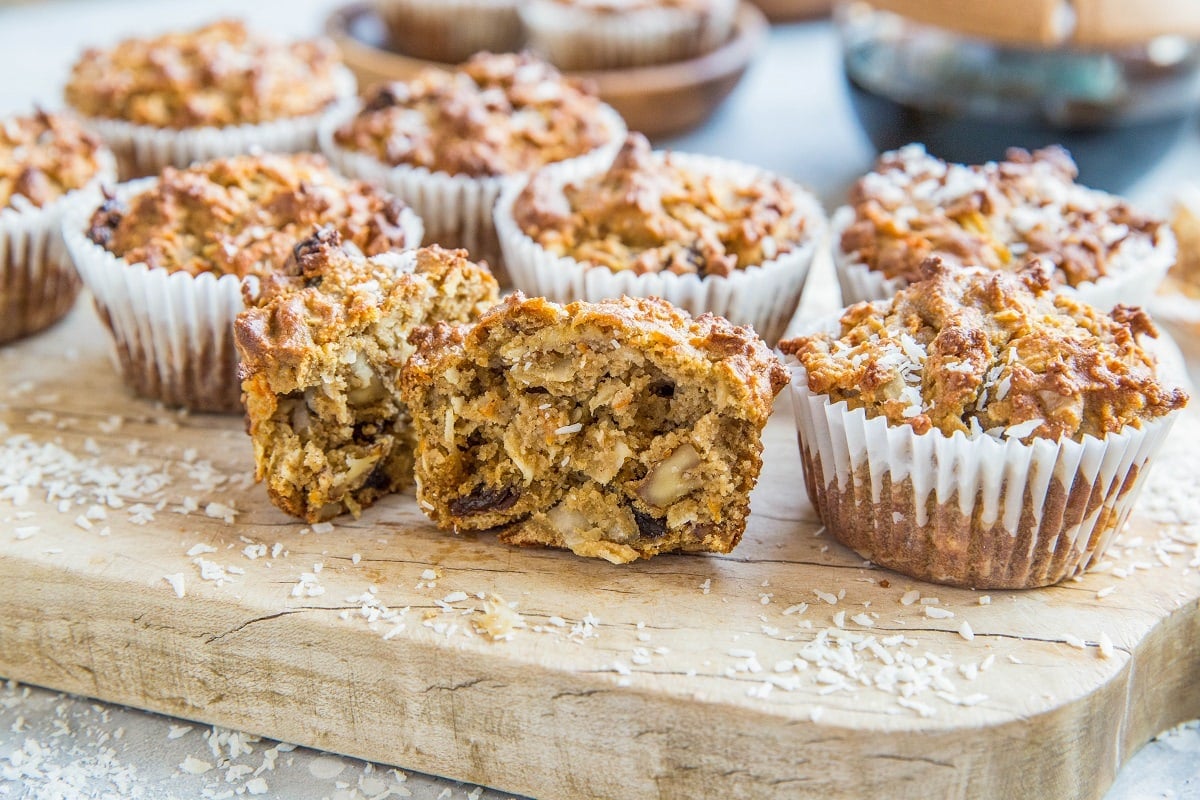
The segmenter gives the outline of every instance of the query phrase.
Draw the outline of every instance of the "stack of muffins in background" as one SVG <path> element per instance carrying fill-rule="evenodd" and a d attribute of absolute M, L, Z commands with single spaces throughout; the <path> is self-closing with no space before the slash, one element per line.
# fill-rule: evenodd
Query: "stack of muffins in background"
<path fill-rule="evenodd" d="M 413 332 L 439 321 L 469 326 L 497 298 L 490 272 L 437 248 L 462 248 L 508 287 L 540 300 L 529 307 L 547 315 L 599 314 L 592 305 L 625 297 L 662 297 L 668 304 L 605 305 L 640 349 L 633 361 L 650 364 L 670 342 L 685 341 L 710 360 L 698 374 L 724 370 L 760 405 L 778 389 L 779 364 L 765 349 L 778 343 L 789 367 L 807 491 L 830 531 L 866 557 L 915 577 L 977 587 L 1031 587 L 1063 580 L 1094 562 L 1128 515 L 1151 458 L 1188 396 L 1161 376 L 1142 338 L 1156 335 L 1148 315 L 1122 301 L 1144 302 L 1176 259 L 1170 227 L 1109 195 L 1078 186 L 1069 156 L 1056 148 L 981 166 L 946 164 L 915 146 L 884 155 L 834 217 L 832 238 L 820 202 L 796 183 L 752 166 L 704 156 L 656 151 L 586 88 L 530 54 L 470 54 L 483 47 L 509 51 L 525 38 L 562 68 L 591 69 L 675 59 L 710 49 L 727 36 L 734 5 L 723 0 L 454 0 L 393 0 L 389 7 L 394 37 L 410 36 L 466 63 L 354 93 L 353 81 L 325 42 L 278 43 L 230 21 L 84 53 L 72 72 L 65 97 L 80 119 L 38 113 L 0 126 L 0 341 L 32 333 L 67 313 L 82 277 L 114 339 L 124 381 L 143 397 L 199 411 L 240 411 L 248 395 L 259 470 L 281 508 L 313 520 L 352 510 L 408 484 L 414 427 L 394 386 L 415 346 L 429 364 L 467 334 Z M 782 343 L 817 253 L 829 246 L 849 309 Z M 655 469 L 630 455 L 597 483 L 630 489 L 630 524 L 644 537 L 680 516 L 644 500 Z M 750 469 L 748 495 L 762 448 L 727 465 L 708 460 L 711 431 L 660 455 L 678 485 L 702 492 L 694 470 Z M 665 408 L 684 394 L 673 383 L 649 380 L 652 396 L 622 400 Z M 517 502 L 511 487 L 496 485 L 463 502 L 491 508 Z M 587 421 L 566 415 L 554 435 L 586 434 Z M 496 440 L 469 444 L 495 454 L 508 446 L 501 419 Z M 456 53 L 439 29 L 450 19 L 459 27 Z M 630 329 L 670 326 L 670 335 L 637 337 Z M 671 306 L 733 322 L 695 322 Z M 569 358 L 596 357 L 594 343 L 582 342 Z M 573 374 L 570 361 L 551 366 L 561 384 Z M 501 353 L 528 368 L 536 353 Z"/>

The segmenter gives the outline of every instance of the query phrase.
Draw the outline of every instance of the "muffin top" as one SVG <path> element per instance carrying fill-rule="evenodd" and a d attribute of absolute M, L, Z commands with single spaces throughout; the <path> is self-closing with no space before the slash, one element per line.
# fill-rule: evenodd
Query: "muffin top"
<path fill-rule="evenodd" d="M 951 266 L 944 259 L 932 258 L 923 265 L 922 279 L 901 290 L 892 300 L 857 304 L 843 312 L 838 334 L 821 333 L 781 342 L 780 349 L 796 357 L 806 370 L 810 391 L 887 419 L 888 425 L 910 425 L 918 434 L 937 429 L 948 436 L 960 430 L 969 437 L 1017 438 L 1027 443 L 1036 438 L 1081 440 L 1086 434 L 1097 438 L 1185 406 L 1187 393 L 1158 381 L 1155 358 L 1139 344 L 1138 335 L 1158 335 L 1148 316 L 1138 307 L 1116 306 L 1109 315 L 1052 290 L 1047 265 L 1033 260 L 1017 273 Z"/>
<path fill-rule="evenodd" d="M 83 187 L 100 172 L 102 146 L 99 139 L 87 132 L 72 118 L 37 110 L 34 115 L 10 117 L 0 120 L 0 208 L 43 207 L 71 191 Z"/>
<path fill-rule="evenodd" d="M 284 43 L 249 32 L 240 20 L 222 20 L 193 31 L 169 33 L 152 39 L 127 39 L 109 50 L 88 49 L 75 64 L 64 93 L 68 104 L 89 117 L 117 119 L 149 126 L 175 129 L 260 123 L 316 113 L 338 97 L 339 56 L 332 42 L 322 39 Z"/>
<path fill-rule="evenodd" d="M 841 250 L 853 259 L 892 278 L 920 281 L 925 258 L 937 254 L 951 264 L 980 266 L 995 270 L 1017 270 L 1029 257 L 1038 256 L 1050 262 L 1052 284 L 1074 286 L 1133 269 L 1168 233 L 1165 223 L 1140 213 L 1115 196 L 1075 184 L 1077 168 L 1067 152 L 1056 146 L 1031 153 L 1015 148 L 1008 151 L 1006 161 L 973 166 L 950 164 L 928 155 L 920 144 L 881 155 L 874 169 L 855 183 L 849 198 L 854 217 L 841 236 Z"/>
<path fill-rule="evenodd" d="M 427 68 L 410 81 L 379 85 L 366 97 L 362 110 L 335 132 L 335 142 L 346 148 L 367 153 L 390 166 L 404 165 L 476 177 L 512 174 L 532 170 L 545 164 L 579 156 L 611 141 L 614 135 L 604 113 L 605 107 L 594 95 L 560 75 L 553 67 L 527 54 L 495 54 L 479 53 L 453 72 Z"/>
<path fill-rule="evenodd" d="M 551 253 L 617 271 L 632 270 L 639 274 L 662 272 L 727 276 L 735 270 L 760 265 L 792 250 L 809 238 L 808 223 L 797 202 L 797 188 L 778 178 L 761 173 L 734 176 L 700 170 L 669 153 L 654 153 L 644 136 L 631 133 L 608 171 L 564 186 L 554 180 L 552 170 L 537 174 L 515 200 L 513 214 L 520 229 Z"/>
<path fill-rule="evenodd" d="M 348 180 L 332 172 L 321 157 L 310 154 L 283 155 L 269 154 L 214 160 L 184 169 L 166 168 L 153 186 L 125 202 L 109 197 L 93 215 L 88 233 L 92 241 L 129 262 L 197 275 L 206 272 L 241 276 L 267 276 L 285 264 L 295 243 L 311 234 L 315 227 L 334 224 L 344 240 L 369 256 L 420 244 L 407 240 L 400 220 L 406 206 L 390 195 L 366 182 Z"/>

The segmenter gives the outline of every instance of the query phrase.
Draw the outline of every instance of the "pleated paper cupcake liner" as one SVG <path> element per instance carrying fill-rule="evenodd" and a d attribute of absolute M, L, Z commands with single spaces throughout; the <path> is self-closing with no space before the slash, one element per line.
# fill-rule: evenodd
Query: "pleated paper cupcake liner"
<path fill-rule="evenodd" d="M 107 151 L 99 154 L 100 168 L 96 176 L 82 188 L 72 191 L 44 207 L 21 210 L 11 207 L 0 210 L 0 344 L 41 331 L 64 317 L 73 306 L 80 288 L 80 281 L 66 251 L 61 231 L 64 212 L 74 201 L 99 202 L 100 186 L 116 181 L 116 162 Z"/>
<path fill-rule="evenodd" d="M 1176 259 L 1176 242 L 1170 231 L 1164 230 L 1156 243 L 1140 240 L 1127 242 L 1112 267 L 1112 274 L 1093 282 L 1086 282 L 1073 287 L 1059 287 L 1055 291 L 1074 296 L 1079 300 L 1100 309 L 1107 310 L 1118 304 L 1146 306 L 1151 303 L 1155 291 Z M 844 252 L 841 247 L 842 232 L 855 220 L 852 207 L 844 206 L 836 211 L 831 220 L 831 245 L 844 305 L 850 305 L 858 302 L 890 299 L 909 282 L 902 278 L 887 278 L 883 273 L 868 267 L 853 254 Z"/>
<path fill-rule="evenodd" d="M 818 200 L 797 185 L 791 188 L 807 228 L 804 242 L 763 265 L 734 270 L 729 276 L 680 275 L 663 272 L 637 275 L 633 270 L 616 271 L 550 253 L 520 229 L 513 215 L 513 206 L 526 181 L 507 187 L 496 207 L 496 226 L 513 286 L 531 296 L 544 296 L 561 304 L 578 300 L 595 301 L 623 296 L 660 297 L 696 315 L 710 311 L 740 325 L 750 325 L 772 346 L 783 334 L 797 307 L 811 263 L 825 233 L 825 217 Z M 749 182 L 766 174 L 762 170 L 740 163 L 703 156 L 672 153 L 672 161 L 687 169 Z M 554 181 L 560 186 L 589 176 L 588 165 L 572 164 L 551 166 Z"/>
<path fill-rule="evenodd" d="M 502 287 L 509 283 L 493 221 L 493 207 L 504 188 L 511 183 L 525 179 L 523 175 L 476 177 L 431 171 L 422 167 L 390 166 L 368 154 L 345 149 L 335 144 L 334 133 L 339 126 L 357 114 L 360 107 L 356 104 L 344 106 L 327 116 L 320 128 L 320 148 L 335 169 L 348 176 L 379 184 L 411 206 L 425 223 L 425 243 L 466 249 L 474 260 L 486 260 Z M 608 167 L 625 137 L 626 129 L 620 115 L 605 105 L 602 112 L 612 136 L 609 143 L 590 152 L 559 163 L 578 165 L 580 169 L 594 171 Z"/>
<path fill-rule="evenodd" d="M 1084 571 L 1099 560 L 1130 514 L 1156 451 L 1164 442 L 1179 412 L 1096 439 L 1022 442 L 1014 438 L 947 436 L 936 430 L 917 435 L 910 426 L 889 426 L 883 417 L 868 418 L 865 411 L 809 391 L 806 372 L 796 359 L 789 358 L 793 402 L 807 492 L 824 525 L 843 543 L 874 563 L 920 580 L 979 589 L 1033 588 L 1053 584 Z"/>
<path fill-rule="evenodd" d="M 83 121 L 87 127 L 97 134 L 116 155 L 120 179 L 124 181 L 158 174 L 165 166 L 186 167 L 192 163 L 256 152 L 286 153 L 315 151 L 317 147 L 317 130 L 325 110 L 313 114 L 260 123 L 221 127 L 204 127 L 180 129 L 161 128 L 114 119 L 84 117 Z M 336 77 L 338 101 L 343 101 L 353 97 L 356 89 L 355 76 L 347 69 L 341 68 Z"/>
<path fill-rule="evenodd" d="M 579 6 L 571 6 L 549 0 L 533 0 L 519 9 L 527 33 L 529 47 L 563 70 L 598 70 L 634 67 L 682 61 L 713 50 L 727 39 L 732 31 L 737 4 L 735 0 L 717 0 L 710 9 L 650 8 L 606 13 Z"/>
<path fill-rule="evenodd" d="M 193 274 L 150 267 L 143 263 L 131 264 L 91 241 L 86 234 L 96 203 L 75 203 L 66 211 L 62 231 L 73 262 L 88 289 L 92 292 L 98 313 L 113 336 L 116 359 L 125 383 L 138 395 L 173 406 L 204 412 L 240 412 L 242 408 L 233 326 L 238 314 L 244 309 L 243 280 L 233 275 Z M 117 196 L 124 201 L 153 187 L 158 179 L 145 178 L 118 186 Z M 407 240 L 420 241 L 421 225 L 415 214 L 406 210 L 401 221 Z"/>
<path fill-rule="evenodd" d="M 380 9 L 388 25 L 393 44 L 404 54 L 418 58 L 453 63 L 463 62 L 476 52 L 485 51 L 497 53 L 514 52 L 520 49 L 523 41 L 523 31 L 518 11 L 518 0 L 388 0 Z"/>

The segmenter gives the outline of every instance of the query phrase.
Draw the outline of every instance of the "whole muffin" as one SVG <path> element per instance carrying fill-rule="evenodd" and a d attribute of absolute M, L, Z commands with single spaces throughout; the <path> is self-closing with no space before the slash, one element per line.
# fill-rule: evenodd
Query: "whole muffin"
<path fill-rule="evenodd" d="M 521 47 L 524 35 L 518 9 L 523 0 L 387 0 L 378 6 L 389 31 L 391 44 L 402 53 L 416 58 L 453 63 L 461 62 L 478 52 L 513 52 Z"/>
<path fill-rule="evenodd" d="M 1014 271 L 1035 255 L 1049 263 L 1052 287 L 1074 292 L 1085 302 L 1106 308 L 1118 303 L 1145 304 L 1175 257 L 1175 242 L 1167 223 L 1142 213 L 1118 197 L 1074 183 L 1078 172 L 1068 153 L 1057 146 L 1032 152 L 1011 148 L 1006 161 L 970 166 L 948 163 L 927 154 L 919 144 L 881 155 L 874 169 L 852 187 L 849 205 L 838 210 L 833 219 L 835 257 L 845 303 L 887 298 L 906 283 L 919 280 L 924 259 L 938 254 L 948 263 Z"/>
<path fill-rule="evenodd" d="M 702 55 L 725 42 L 732 31 L 737 5 L 736 0 L 529 0 L 519 9 L 528 34 L 530 47 L 563 70 L 598 70 L 634 67 L 678 61 Z"/>
<path fill-rule="evenodd" d="M 115 164 L 111 153 L 72 117 L 37 110 L 34 114 L 0 118 L 0 321 L 0 344 L 42 330 L 62 318 L 72 307 L 81 284 L 63 246 L 61 231 L 62 216 L 67 204 L 82 196 L 98 196 L 101 182 L 115 180 Z"/>
<path fill-rule="evenodd" d="M 235 411 L 241 408 L 231 324 L 246 300 L 255 304 L 261 280 L 268 279 L 290 258 L 293 246 L 320 226 L 333 225 L 347 245 L 369 256 L 414 247 L 421 239 L 421 221 L 396 198 L 365 182 L 348 180 L 331 171 L 323 159 L 313 154 L 266 155 L 213 160 L 183 170 L 167 167 L 160 177 L 123 184 L 99 206 L 76 207 L 68 215 L 64 231 L 71 254 L 117 344 L 117 352 L 126 382 L 140 395 L 200 411 Z"/>
<path fill-rule="evenodd" d="M 496 261 L 499 256 L 491 210 L 502 188 L 517 177 L 551 162 L 573 162 L 591 165 L 607 164 L 624 136 L 624 125 L 617 114 L 583 87 L 562 77 L 554 68 L 525 54 L 479 54 L 454 72 L 427 69 L 412 80 L 378 86 L 353 112 L 331 114 L 322 125 L 321 144 L 330 161 L 346 174 L 381 183 L 414 207 L 426 222 L 427 242 L 469 249 L 473 257 Z"/>
<path fill-rule="evenodd" d="M 811 260 L 824 233 L 825 219 L 817 200 L 794 183 L 747 165 L 701 156 L 653 151 L 643 135 L 631 134 L 607 171 L 597 173 L 553 165 L 505 191 L 496 207 L 496 224 L 510 275 L 517 289 L 563 302 L 581 299 L 592 301 L 623 296 L 661 296 L 697 315 L 707 311 L 725 316 L 736 324 L 750 324 L 771 344 L 781 336 L 797 306 Z"/>
<path fill-rule="evenodd" d="M 184 167 L 195 161 L 246 153 L 255 148 L 276 152 L 295 152 L 315 149 L 317 124 L 323 111 L 336 101 L 353 95 L 354 82 L 332 43 L 323 39 L 285 43 L 249 31 L 241 20 L 222 20 L 194 30 L 123 40 L 110 49 L 87 49 L 73 67 L 65 91 L 66 102 L 86 119 L 118 155 L 122 180 L 155 174 L 168 165 Z"/>
<path fill-rule="evenodd" d="M 1171 225 L 1178 247 L 1177 259 L 1150 304 L 1156 318 L 1184 336 L 1200 336 L 1200 187 L 1189 183 L 1181 190 L 1174 207 Z"/>
<path fill-rule="evenodd" d="M 829 329 L 780 343 L 791 359 L 793 395 L 807 490 L 824 524 L 844 543 L 875 563 L 924 580 L 978 588 L 1020 588 L 1047 585 L 1074 575 L 1096 561 L 1127 519 L 1153 456 L 1188 396 L 1157 374 L 1155 359 L 1138 338 L 1157 334 L 1149 318 L 1138 308 L 1117 305 L 1110 315 L 1052 290 L 1049 268 L 1036 260 L 1019 273 L 960 267 L 933 258 L 924 264 L 923 279 L 904 288 L 891 300 L 852 305 Z"/>

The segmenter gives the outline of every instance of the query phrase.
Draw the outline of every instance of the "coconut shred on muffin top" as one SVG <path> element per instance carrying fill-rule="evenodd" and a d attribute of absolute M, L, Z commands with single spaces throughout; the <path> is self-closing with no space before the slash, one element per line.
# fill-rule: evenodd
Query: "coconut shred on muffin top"
<path fill-rule="evenodd" d="M 1051 285 L 1072 287 L 1132 271 L 1171 234 L 1165 223 L 1138 211 L 1118 197 L 1076 184 L 1077 168 L 1067 152 L 1056 146 L 1032 152 L 1010 148 L 1005 161 L 970 166 L 945 162 L 927 154 L 920 144 L 881 155 L 873 171 L 862 177 L 852 189 L 839 246 L 847 258 L 894 279 L 921 280 L 921 265 L 929 255 L 939 255 L 948 263 L 1012 271 L 1020 268 L 1030 256 L 1039 256 L 1049 264 Z"/>

